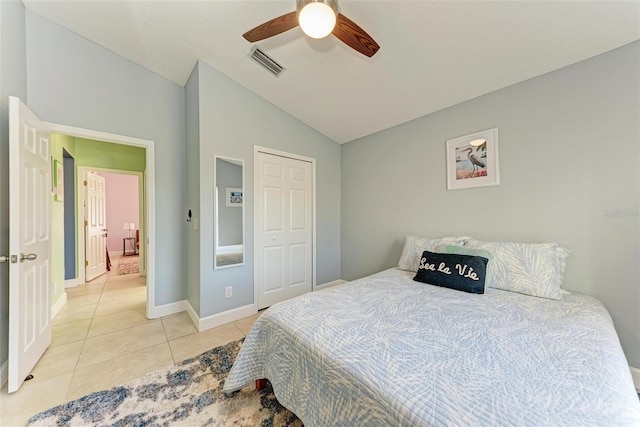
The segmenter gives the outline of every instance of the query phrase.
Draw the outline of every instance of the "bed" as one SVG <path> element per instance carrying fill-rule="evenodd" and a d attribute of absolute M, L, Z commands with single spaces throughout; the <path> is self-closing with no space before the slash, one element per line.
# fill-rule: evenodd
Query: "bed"
<path fill-rule="evenodd" d="M 549 299 L 488 287 L 481 295 L 413 281 L 416 272 L 393 268 L 355 281 L 309 294 L 272 306 L 261 315 L 248 335 L 224 385 L 225 392 L 234 391 L 262 378 L 269 378 L 278 401 L 297 415 L 306 426 L 526 425 L 530 426 L 640 425 L 640 407 L 626 360 L 608 312 L 598 300 L 588 296 L 563 291 L 560 299 Z"/>

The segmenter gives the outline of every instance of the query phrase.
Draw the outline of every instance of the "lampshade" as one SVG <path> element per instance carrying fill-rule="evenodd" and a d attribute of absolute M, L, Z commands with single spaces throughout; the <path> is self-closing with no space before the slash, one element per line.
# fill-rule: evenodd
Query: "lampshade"
<path fill-rule="evenodd" d="M 310 37 L 318 39 L 328 36 L 334 28 L 336 23 L 337 10 L 337 6 L 334 0 L 300 0 L 298 3 L 298 22 L 303 32 Z"/>
<path fill-rule="evenodd" d="M 479 146 L 485 143 L 486 143 L 486 139 L 475 139 L 470 142 L 470 145 L 475 146 Z"/>
<path fill-rule="evenodd" d="M 135 223 L 131 222 L 125 222 L 123 226 L 123 229 L 128 231 L 128 235 L 131 239 L 132 235 L 132 230 L 136 229 L 135 228 Z"/>

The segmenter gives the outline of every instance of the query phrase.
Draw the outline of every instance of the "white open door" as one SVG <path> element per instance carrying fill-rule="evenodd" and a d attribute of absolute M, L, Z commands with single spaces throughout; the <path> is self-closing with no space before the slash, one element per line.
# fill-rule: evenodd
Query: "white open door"
<path fill-rule="evenodd" d="M 256 223 L 256 275 L 255 280 L 258 291 L 258 309 L 264 308 L 279 302 L 312 291 L 313 231 L 313 182 L 312 163 L 306 161 L 258 152 L 257 163 L 256 213 L 258 217 Z"/>
<path fill-rule="evenodd" d="M 105 178 L 92 171 L 88 171 L 86 181 L 86 196 L 85 239 L 85 281 L 89 281 L 107 272 L 106 253 L 106 241 L 107 237 L 106 218 L 106 201 Z"/>
<path fill-rule="evenodd" d="M 50 135 L 44 123 L 16 97 L 9 97 L 9 130 L 10 136 L 9 159 L 10 175 L 9 192 L 10 196 L 9 211 L 10 221 L 9 240 L 10 257 L 9 276 L 9 330 L 8 361 L 8 393 L 16 392 L 51 342 L 50 289 L 50 257 L 51 243 L 50 210 L 52 185 L 51 168 Z"/>

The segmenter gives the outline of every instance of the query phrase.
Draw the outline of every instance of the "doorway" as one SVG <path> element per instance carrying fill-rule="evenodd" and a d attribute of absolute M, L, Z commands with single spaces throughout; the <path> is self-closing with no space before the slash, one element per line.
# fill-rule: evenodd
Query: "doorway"
<path fill-rule="evenodd" d="M 90 192 L 91 180 L 86 177 L 90 175 L 97 175 L 104 183 L 104 231 L 105 236 L 104 247 L 99 250 L 107 254 L 108 264 L 102 273 L 112 269 L 121 274 L 126 274 L 138 273 L 141 277 L 146 275 L 145 253 L 145 246 L 140 244 L 145 234 L 143 212 L 143 173 L 139 172 L 99 168 L 78 167 L 78 186 L 83 186 L 86 181 L 89 186 L 83 190 L 79 197 L 79 206 L 86 206 L 82 213 L 78 209 L 78 214 L 88 219 L 88 224 L 78 223 L 78 233 L 84 233 L 86 258 L 89 264 L 85 268 L 85 283 L 93 278 L 89 271 L 93 267 L 90 253 L 92 249 L 89 245 L 87 236 L 92 223 L 91 202 L 87 203 L 86 194 Z M 125 258 L 120 264 L 117 260 Z M 127 266 L 121 265 L 126 262 Z"/>
<path fill-rule="evenodd" d="M 145 253 L 140 264 L 146 275 L 147 289 L 146 317 L 150 319 L 160 317 L 163 313 L 156 308 L 155 268 L 155 149 L 153 141 L 79 128 L 52 123 L 47 123 L 52 133 L 56 133 L 89 140 L 143 148 L 145 157 L 145 171 L 140 173 L 140 224 L 140 237 L 139 242 L 140 252 Z M 84 238 L 77 238 L 77 254 L 84 254 Z M 76 268 L 78 283 L 84 283 L 84 268 Z M 79 200 L 75 211 L 77 219 L 81 217 L 80 212 L 81 204 Z M 77 237 L 81 235 L 76 227 Z"/>
<path fill-rule="evenodd" d="M 153 142 L 43 122 L 23 103 L 17 97 L 9 97 L 9 132 L 10 176 L 15 179 L 10 192 L 10 252 L 17 254 L 11 256 L 9 316 L 9 357 L 7 361 L 9 393 L 17 390 L 51 341 L 51 296 L 59 287 L 59 282 L 51 282 L 51 266 L 62 269 L 65 264 L 63 204 L 57 204 L 56 211 L 61 214 L 54 219 L 52 211 L 52 201 L 63 202 L 65 192 L 63 167 L 64 157 L 62 150 L 55 153 L 61 158 L 54 158 L 51 149 L 51 133 L 142 147 L 147 166 L 144 175 L 147 180 L 144 195 L 146 223 L 149 227 L 149 238 L 142 243 L 147 244 L 155 235 L 155 210 L 146 208 L 146 204 L 154 207 L 155 195 L 154 149 Z M 146 288 L 146 317 L 159 317 L 155 312 L 155 283 L 152 269 Z M 52 229 L 58 233 L 59 257 L 52 265 L 51 258 Z M 155 250 L 151 247 L 148 258 L 151 269 L 155 264 Z M 63 292 L 56 302 L 64 304 L 67 295 Z M 58 278 L 64 279 L 63 270 L 59 272 Z M 20 264 L 16 261 L 20 253 Z"/>
<path fill-rule="evenodd" d="M 142 173 L 113 172 L 101 171 L 100 174 L 105 178 L 106 186 L 106 220 L 108 232 L 107 241 L 107 249 L 112 259 L 117 255 L 135 258 L 143 258 L 140 253 L 139 243 L 140 239 L 140 231 L 142 227 L 140 205 L 142 201 L 140 197 L 141 191 Z M 144 271 L 139 271 L 143 275 Z"/>

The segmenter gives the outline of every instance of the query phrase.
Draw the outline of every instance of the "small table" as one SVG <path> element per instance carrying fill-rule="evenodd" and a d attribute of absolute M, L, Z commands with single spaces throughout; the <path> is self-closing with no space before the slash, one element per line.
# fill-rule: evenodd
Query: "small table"
<path fill-rule="evenodd" d="M 131 256 L 139 254 L 137 253 L 136 238 L 134 237 L 127 237 L 123 238 L 123 251 L 122 256 Z M 126 242 L 129 241 L 130 243 L 131 248 L 134 252 L 127 252 L 126 249 L 127 247 Z"/>

